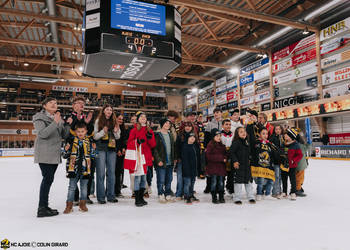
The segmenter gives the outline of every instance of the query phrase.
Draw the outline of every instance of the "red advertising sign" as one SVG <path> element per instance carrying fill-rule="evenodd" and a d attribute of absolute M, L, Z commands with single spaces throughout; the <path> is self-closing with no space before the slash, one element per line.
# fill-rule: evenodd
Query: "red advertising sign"
<path fill-rule="evenodd" d="M 237 96 L 238 91 L 236 90 L 228 92 L 226 94 L 226 100 L 229 101 L 235 99 Z"/>
<path fill-rule="evenodd" d="M 292 65 L 295 66 L 306 62 L 312 60 L 316 58 L 316 48 L 309 50 L 297 55 L 292 57 Z"/>
<path fill-rule="evenodd" d="M 328 134 L 329 138 L 329 144 L 332 145 L 350 145 L 350 133 L 341 133 L 339 134 Z"/>

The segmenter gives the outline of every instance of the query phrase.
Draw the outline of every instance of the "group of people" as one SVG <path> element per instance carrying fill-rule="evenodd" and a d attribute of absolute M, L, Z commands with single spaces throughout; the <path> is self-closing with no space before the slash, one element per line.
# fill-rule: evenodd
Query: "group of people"
<path fill-rule="evenodd" d="M 308 147 L 297 128 L 284 128 L 279 125 L 274 127 L 268 122 L 265 114 L 250 109 L 242 120 L 238 108 L 232 112 L 230 118 L 222 119 L 222 110 L 215 108 L 213 120 L 204 124 L 202 112 L 188 112 L 181 122 L 177 111 L 169 111 L 156 127 L 151 127 L 144 112 L 138 112 L 131 118 L 129 128 L 125 126 L 122 114 L 115 114 L 111 105 L 105 104 L 95 120 L 92 113 L 84 114 L 85 98 L 77 97 L 73 100 L 72 113 L 63 118 L 57 108 L 57 100 L 48 96 L 42 103 L 43 109 L 32 118 L 37 134 L 35 145 L 35 163 L 39 164 L 43 178 L 40 186 L 39 207 L 37 213 L 38 217 L 54 216 L 59 214 L 58 210 L 50 208 L 48 202 L 50 189 L 57 168 L 61 161 L 61 156 L 66 159 L 66 175 L 69 180 L 65 214 L 71 213 L 76 202 L 81 212 L 88 212 L 87 204 L 93 203 L 88 196 L 94 195 L 95 185 L 97 202 L 101 204 L 118 202 L 117 197 L 123 197 L 121 191 L 123 187 L 124 169 L 130 172 L 130 187 L 137 207 L 146 206 L 151 189 L 154 170 L 156 175 L 158 198 L 160 204 L 184 200 L 187 205 L 199 201 L 194 187 L 197 178 L 206 179 L 206 187 L 203 193 L 210 193 L 214 204 L 225 203 L 225 189 L 233 198 L 234 204 L 241 205 L 244 187 L 248 198 L 248 202 L 252 204 L 263 199 L 278 199 L 290 197 L 293 201 L 298 196 L 305 196 L 302 186 L 304 179 L 304 171 L 307 166 L 306 154 Z M 171 187 L 174 171 L 177 177 L 176 190 L 174 193 Z M 288 178 L 291 186 L 288 194 Z M 257 187 L 254 192 L 253 180 Z"/>

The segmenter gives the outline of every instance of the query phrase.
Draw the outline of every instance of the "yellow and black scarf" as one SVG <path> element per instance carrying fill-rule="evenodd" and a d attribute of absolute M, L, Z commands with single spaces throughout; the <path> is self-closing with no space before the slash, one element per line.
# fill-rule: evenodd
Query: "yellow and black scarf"
<path fill-rule="evenodd" d="M 90 141 L 88 137 L 87 138 L 86 136 L 82 142 L 83 153 L 80 152 L 79 139 L 75 136 L 72 146 L 69 160 L 67 162 L 67 177 L 70 178 L 75 178 L 80 169 L 78 168 L 82 167 L 80 172 L 83 176 L 83 178 L 88 178 L 91 172 L 91 160 L 90 153 L 91 155 L 90 145 Z M 82 157 L 81 160 L 77 158 Z"/>

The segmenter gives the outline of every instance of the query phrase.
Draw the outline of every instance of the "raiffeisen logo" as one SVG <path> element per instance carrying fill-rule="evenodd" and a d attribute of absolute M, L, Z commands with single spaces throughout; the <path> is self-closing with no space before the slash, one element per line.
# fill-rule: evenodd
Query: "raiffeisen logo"
<path fill-rule="evenodd" d="M 124 78 L 130 79 L 134 78 L 141 70 L 141 69 L 146 65 L 144 64 L 148 62 L 145 60 L 138 59 L 136 56 L 127 67 L 126 69 L 121 76 L 121 79 L 126 79 Z"/>

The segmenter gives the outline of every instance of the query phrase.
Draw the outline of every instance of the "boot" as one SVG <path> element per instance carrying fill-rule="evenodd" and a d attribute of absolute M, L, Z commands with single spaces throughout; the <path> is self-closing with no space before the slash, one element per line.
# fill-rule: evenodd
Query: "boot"
<path fill-rule="evenodd" d="M 79 210 L 83 212 L 87 212 L 88 210 L 88 208 L 86 206 L 86 200 L 80 200 L 79 203 Z"/>
<path fill-rule="evenodd" d="M 134 191 L 135 195 L 135 206 L 140 207 L 144 206 L 143 205 L 142 201 L 140 199 L 140 190 L 136 191 Z M 143 195 L 142 193 L 141 195 Z"/>
<path fill-rule="evenodd" d="M 59 213 L 48 209 L 47 207 L 39 207 L 37 213 L 37 217 L 46 217 L 55 216 L 59 214 Z"/>
<path fill-rule="evenodd" d="M 303 197 L 307 196 L 305 193 L 300 190 L 297 190 L 296 192 L 296 196 L 299 197 Z"/>
<path fill-rule="evenodd" d="M 217 201 L 217 196 L 216 192 L 211 192 L 212 198 L 212 203 L 215 204 L 219 204 L 218 199 Z"/>
<path fill-rule="evenodd" d="M 69 214 L 69 213 L 73 212 L 73 202 L 66 202 L 66 207 L 63 213 L 65 214 Z"/>
<path fill-rule="evenodd" d="M 140 199 L 143 205 L 148 205 L 148 203 L 144 200 L 145 188 L 141 188 L 140 191 L 141 195 L 140 193 Z"/>
<path fill-rule="evenodd" d="M 47 209 L 54 213 L 58 213 L 58 210 L 57 209 L 53 209 L 49 207 L 47 207 Z"/>
<path fill-rule="evenodd" d="M 219 193 L 219 203 L 225 203 L 224 194 L 224 192 L 222 191 L 220 192 Z"/>
<path fill-rule="evenodd" d="M 189 196 L 185 198 L 185 203 L 188 205 L 192 205 L 192 201 L 190 196 Z"/>

